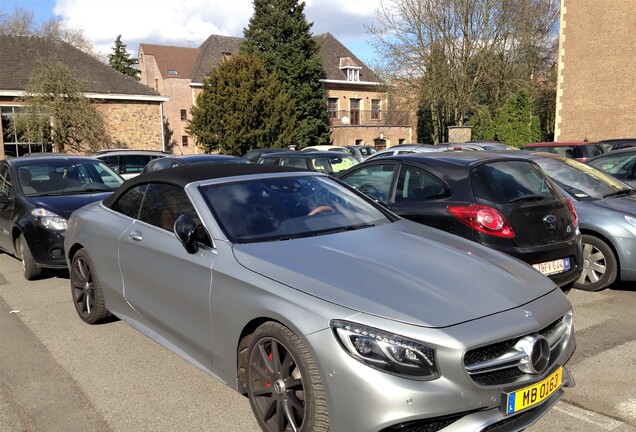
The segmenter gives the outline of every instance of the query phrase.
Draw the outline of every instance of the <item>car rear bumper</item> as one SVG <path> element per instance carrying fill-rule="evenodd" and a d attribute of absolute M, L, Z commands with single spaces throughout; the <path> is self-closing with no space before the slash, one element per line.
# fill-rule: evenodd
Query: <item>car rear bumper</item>
<path fill-rule="evenodd" d="M 548 262 L 565 258 L 569 259 L 570 269 L 555 274 L 547 275 L 556 285 L 563 288 L 578 279 L 582 271 L 582 249 L 581 236 L 578 235 L 570 241 L 557 244 L 521 248 L 517 247 L 507 247 L 491 246 L 502 252 L 512 256 L 531 265 Z"/>

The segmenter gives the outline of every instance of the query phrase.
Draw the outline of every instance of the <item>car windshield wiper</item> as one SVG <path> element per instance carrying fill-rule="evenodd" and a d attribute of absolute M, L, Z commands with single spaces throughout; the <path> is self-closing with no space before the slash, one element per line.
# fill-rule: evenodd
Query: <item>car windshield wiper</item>
<path fill-rule="evenodd" d="M 376 225 L 373 223 L 360 223 L 362 224 L 351 225 L 339 227 L 336 227 L 315 231 L 310 235 L 316 236 L 320 235 L 336 233 L 341 232 L 352 231 L 372 227 Z"/>
<path fill-rule="evenodd" d="M 542 195 L 526 195 L 524 196 L 518 197 L 508 201 L 508 203 L 523 202 L 539 201 L 543 201 L 546 197 Z"/>
<path fill-rule="evenodd" d="M 632 189 L 621 189 L 621 190 L 610 193 L 603 195 L 603 198 L 613 197 L 627 195 L 628 195 L 635 191 Z"/>

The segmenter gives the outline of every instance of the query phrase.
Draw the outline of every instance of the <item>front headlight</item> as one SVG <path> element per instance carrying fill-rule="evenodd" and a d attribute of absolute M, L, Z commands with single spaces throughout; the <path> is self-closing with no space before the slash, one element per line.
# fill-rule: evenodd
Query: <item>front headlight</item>
<path fill-rule="evenodd" d="M 33 216 L 35 222 L 44 228 L 53 231 L 62 231 L 67 229 L 67 220 L 64 218 L 46 209 L 42 208 L 36 208 L 31 211 L 31 215 Z"/>
<path fill-rule="evenodd" d="M 635 227 L 636 227 L 636 218 L 635 218 L 625 215 L 624 217 L 626 221 L 626 222 Z"/>
<path fill-rule="evenodd" d="M 338 320 L 331 320 L 331 327 L 343 348 L 355 359 L 373 368 L 392 374 L 407 378 L 423 380 L 431 380 L 439 377 L 434 349 L 414 340 L 408 338 L 356 323 Z"/>

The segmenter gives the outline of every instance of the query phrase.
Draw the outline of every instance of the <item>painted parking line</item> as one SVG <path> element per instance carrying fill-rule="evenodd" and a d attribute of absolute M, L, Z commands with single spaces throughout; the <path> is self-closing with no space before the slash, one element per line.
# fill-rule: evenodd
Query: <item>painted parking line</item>
<path fill-rule="evenodd" d="M 562 401 L 554 407 L 555 410 L 584 422 L 591 424 L 603 430 L 611 431 L 623 425 L 623 423 L 605 415 L 583 409 Z"/>

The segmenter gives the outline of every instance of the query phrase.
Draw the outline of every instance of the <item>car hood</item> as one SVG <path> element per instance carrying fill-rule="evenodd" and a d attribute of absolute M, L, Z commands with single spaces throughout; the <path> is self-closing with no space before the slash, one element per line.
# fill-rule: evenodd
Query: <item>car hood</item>
<path fill-rule="evenodd" d="M 627 196 L 608 197 L 603 199 L 595 200 L 592 205 L 602 208 L 620 212 L 632 216 L 636 215 L 636 193 L 632 193 L 631 195 Z"/>
<path fill-rule="evenodd" d="M 403 220 L 398 222 L 361 230 L 293 240 L 234 245 L 235 258 L 245 267 L 264 276 L 311 295 L 357 311 L 422 326 L 433 327 L 445 327 L 472 320 L 520 306 L 556 289 L 555 284 L 529 266 L 511 257 L 456 236 L 422 225 Z"/>
<path fill-rule="evenodd" d="M 101 192 L 99 193 L 91 193 L 67 195 L 55 195 L 47 196 L 27 197 L 28 200 L 33 206 L 45 208 L 67 219 L 69 218 L 72 212 L 90 203 L 103 200 L 113 192 Z"/>

